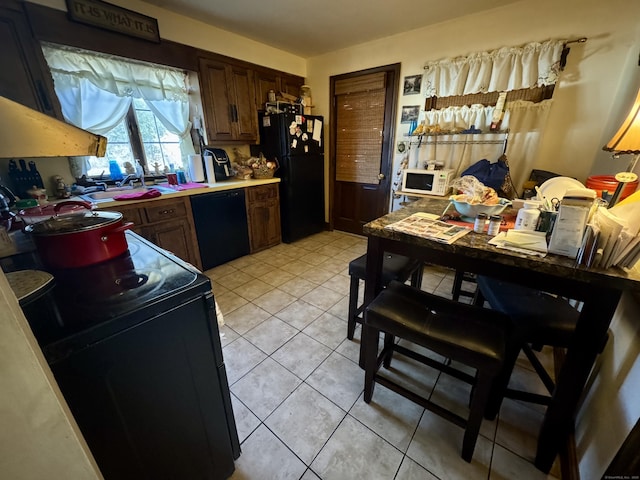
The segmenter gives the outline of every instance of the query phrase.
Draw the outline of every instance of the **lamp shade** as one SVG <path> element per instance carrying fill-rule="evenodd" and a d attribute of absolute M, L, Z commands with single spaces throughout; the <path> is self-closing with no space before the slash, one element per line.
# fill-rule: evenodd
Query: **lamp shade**
<path fill-rule="evenodd" d="M 640 154 L 640 91 L 639 91 L 632 108 L 627 117 L 619 129 L 609 142 L 602 149 L 620 154 Z"/>

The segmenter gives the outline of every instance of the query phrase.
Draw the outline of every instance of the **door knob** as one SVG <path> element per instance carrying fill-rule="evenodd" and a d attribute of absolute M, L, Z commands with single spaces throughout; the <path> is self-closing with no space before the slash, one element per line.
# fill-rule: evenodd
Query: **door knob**
<path fill-rule="evenodd" d="M 379 174 L 378 175 L 378 179 L 380 180 L 385 179 L 385 175 L 381 173 Z"/>

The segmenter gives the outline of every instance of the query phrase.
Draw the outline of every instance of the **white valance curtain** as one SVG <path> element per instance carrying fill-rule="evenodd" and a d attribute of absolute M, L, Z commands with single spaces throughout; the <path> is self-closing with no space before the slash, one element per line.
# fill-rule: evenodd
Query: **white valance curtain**
<path fill-rule="evenodd" d="M 55 90 L 61 104 L 63 116 L 68 122 L 93 133 L 104 135 L 118 125 L 127 114 L 133 98 L 141 98 L 168 131 L 180 137 L 180 148 L 183 159 L 195 152 L 190 134 L 191 126 L 189 119 L 188 86 L 187 75 L 182 71 L 166 67 L 112 57 L 44 43 L 42 48 L 53 77 Z M 72 174 L 78 177 L 85 173 L 87 167 L 86 158 L 71 159 Z"/>
<path fill-rule="evenodd" d="M 477 52 L 464 57 L 427 62 L 424 67 L 423 84 L 423 92 L 426 97 L 435 96 L 442 97 L 522 89 L 555 84 L 560 71 L 560 60 L 564 45 L 563 40 L 552 40 L 541 43 L 535 42 L 519 47 L 505 47 L 489 52 Z"/>

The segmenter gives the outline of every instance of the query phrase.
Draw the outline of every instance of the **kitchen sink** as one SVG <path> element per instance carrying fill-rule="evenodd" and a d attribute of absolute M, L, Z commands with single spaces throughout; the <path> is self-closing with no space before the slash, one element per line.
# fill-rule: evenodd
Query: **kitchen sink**
<path fill-rule="evenodd" d="M 176 190 L 169 188 L 155 185 L 153 186 L 145 186 L 133 187 L 129 186 L 119 187 L 110 187 L 105 191 L 100 191 L 82 195 L 83 198 L 88 201 L 103 201 L 110 200 L 117 196 L 126 194 L 143 193 L 153 188 L 159 191 L 163 194 L 168 193 L 175 193 Z"/>

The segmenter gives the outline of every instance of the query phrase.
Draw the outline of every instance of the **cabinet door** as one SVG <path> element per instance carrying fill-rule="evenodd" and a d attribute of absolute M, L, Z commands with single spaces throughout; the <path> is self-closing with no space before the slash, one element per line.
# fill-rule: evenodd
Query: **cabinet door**
<path fill-rule="evenodd" d="M 278 190 L 278 184 L 272 184 L 248 188 L 248 199 L 247 208 L 249 228 L 251 251 L 253 253 L 278 244 L 281 242 L 281 229 Z"/>
<path fill-rule="evenodd" d="M 269 200 L 264 202 L 260 202 L 249 206 L 248 218 L 250 231 L 251 249 L 252 253 L 262 250 L 280 243 L 281 237 L 279 215 L 279 205 L 277 200 Z"/>
<path fill-rule="evenodd" d="M 255 85 L 256 104 L 258 110 L 265 110 L 265 104 L 268 100 L 268 94 L 270 90 L 277 91 L 279 86 L 278 77 L 276 73 L 269 73 L 261 71 L 256 71 L 254 75 Z"/>
<path fill-rule="evenodd" d="M 234 140 L 232 121 L 231 103 L 229 97 L 227 83 L 226 64 L 209 59 L 201 58 L 199 62 L 202 100 L 206 124 L 207 137 L 208 141 L 225 141 Z"/>
<path fill-rule="evenodd" d="M 234 127 L 234 139 L 249 142 L 255 142 L 257 139 L 257 111 L 255 99 L 253 71 L 248 69 L 234 66 L 229 66 L 227 71 L 232 113 L 233 114 L 232 123 Z"/>
<path fill-rule="evenodd" d="M 254 143 L 257 139 L 257 109 L 255 103 L 255 97 L 253 71 L 245 68 L 228 64 L 207 58 L 200 58 L 200 75 L 202 96 L 207 132 L 207 140 L 212 141 L 240 141 Z"/>
<path fill-rule="evenodd" d="M 0 69 L 0 95 L 57 118 L 62 119 L 61 109 L 57 98 L 53 90 L 53 82 L 42 53 L 36 40 L 32 37 L 27 18 L 23 12 L 21 2 L 3 2 L 0 12 L 0 63 L 4 68 Z"/>
<path fill-rule="evenodd" d="M 171 222 L 165 222 L 150 226 L 147 226 L 142 229 L 142 236 L 149 240 L 158 246 L 170 252 L 193 265 L 197 265 L 191 254 L 190 243 L 191 233 L 187 221 L 173 221 Z"/>
<path fill-rule="evenodd" d="M 304 78 L 292 75 L 281 75 L 279 78 L 279 91 L 292 95 L 297 97 L 300 96 L 300 88 L 304 83 Z"/>

